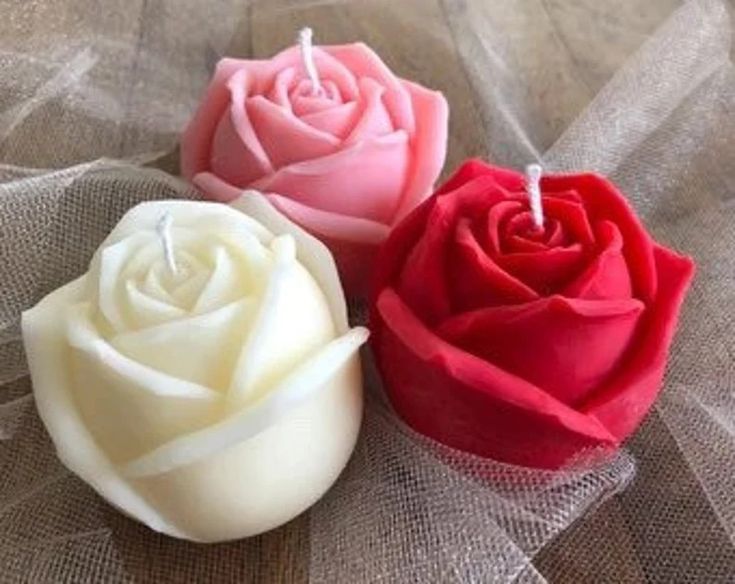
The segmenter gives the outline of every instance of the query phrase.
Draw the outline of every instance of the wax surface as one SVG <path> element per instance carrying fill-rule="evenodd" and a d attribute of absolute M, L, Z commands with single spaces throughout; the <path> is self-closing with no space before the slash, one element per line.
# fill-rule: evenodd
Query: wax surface
<path fill-rule="evenodd" d="M 328 489 L 350 457 L 360 425 L 362 402 L 358 348 L 366 339 L 365 329 L 347 327 L 344 300 L 333 262 L 324 246 L 281 216 L 261 195 L 253 192 L 239 211 L 222 204 L 173 201 L 142 204 L 128 212 L 95 254 L 87 274 L 51 294 L 23 316 L 23 332 L 38 409 L 64 463 L 117 507 L 153 528 L 178 537 L 208 542 L 254 535 L 284 523 L 311 505 Z M 161 216 L 169 216 L 174 269 L 167 262 L 160 230 Z"/>
<path fill-rule="evenodd" d="M 360 43 L 352 45 L 313 47 L 314 63 L 321 81 L 321 92 L 314 94 L 297 47 L 290 48 L 268 60 L 222 59 L 199 109 L 182 137 L 182 173 L 211 198 L 227 202 L 239 197 L 243 188 L 250 187 L 268 193 L 276 207 L 325 242 L 334 254 L 348 294 L 363 294 L 376 250 L 394 224 L 429 195 L 443 164 L 446 151 L 448 107 L 443 95 L 396 77 L 370 48 Z"/>
<path fill-rule="evenodd" d="M 547 175 L 540 181 L 545 222 L 540 230 L 532 219 L 523 175 L 475 161 L 468 162 L 430 199 L 420 206 L 394 230 L 379 256 L 371 322 L 376 359 L 396 409 L 414 428 L 448 445 L 499 460 L 530 466 L 556 467 L 586 447 L 615 447 L 637 427 L 658 394 L 681 303 L 693 273 L 693 262 L 653 242 L 623 196 L 610 182 L 596 175 Z"/>

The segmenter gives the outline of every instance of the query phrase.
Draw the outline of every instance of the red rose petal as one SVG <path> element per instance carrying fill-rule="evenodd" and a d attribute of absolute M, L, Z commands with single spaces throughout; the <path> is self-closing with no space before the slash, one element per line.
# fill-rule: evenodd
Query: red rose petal
<path fill-rule="evenodd" d="M 516 214 L 525 208 L 524 203 L 516 199 L 508 199 L 499 202 L 491 206 L 487 212 L 486 216 L 485 233 L 485 243 L 487 250 L 491 255 L 496 256 L 503 253 L 503 234 L 501 232 L 501 226 Z"/>
<path fill-rule="evenodd" d="M 437 322 L 449 315 L 451 308 L 451 301 L 447 284 L 447 268 L 449 243 L 454 236 L 454 226 L 463 214 L 471 215 L 493 204 L 504 200 L 506 194 L 497 188 L 494 181 L 482 178 L 470 182 L 448 196 L 439 196 L 432 201 L 431 210 L 426 223 L 431 226 L 418 240 L 408 256 L 398 281 L 398 288 L 402 296 L 426 322 Z"/>
<path fill-rule="evenodd" d="M 463 219 L 457 227 L 448 267 L 448 281 L 451 287 L 453 310 L 463 312 L 483 307 L 530 302 L 538 298 L 537 293 L 502 269 L 481 248 L 470 227 L 468 219 Z"/>
<path fill-rule="evenodd" d="M 673 339 L 684 298 L 694 275 L 694 263 L 689 259 L 654 243 L 653 253 L 658 283 L 657 295 L 649 306 L 635 343 L 630 348 L 629 357 L 618 374 L 592 395 L 579 410 L 599 418 L 618 440 L 624 440 L 641 422 L 656 398 L 661 387 L 669 351 Z"/>
<path fill-rule="evenodd" d="M 565 233 L 570 240 L 580 244 L 585 247 L 590 246 L 594 244 L 594 234 L 586 213 L 585 209 L 582 204 L 552 194 L 546 195 L 542 199 L 544 211 L 548 216 L 552 217 L 561 223 Z"/>
<path fill-rule="evenodd" d="M 538 252 L 504 254 L 497 257 L 496 261 L 501 268 L 509 272 L 513 276 L 538 292 L 545 295 L 552 294 L 582 270 L 589 256 L 578 243 L 570 246 L 550 249 Z"/>
<path fill-rule="evenodd" d="M 393 290 L 387 288 L 379 296 L 371 322 L 371 342 L 391 400 L 398 413 L 415 429 L 449 446 L 501 461 L 528 466 L 556 468 L 584 448 L 615 445 L 614 439 L 594 416 L 588 416 L 575 411 L 534 385 L 447 343 L 429 331 L 412 313 Z"/>
<path fill-rule="evenodd" d="M 438 330 L 439 336 L 498 367 L 529 381 L 568 405 L 574 406 L 607 379 L 625 354 L 644 308 L 641 302 L 633 299 L 625 300 L 599 301 L 577 300 L 554 296 L 522 305 L 487 308 L 452 317 L 443 322 Z"/>
<path fill-rule="evenodd" d="M 579 174 L 575 175 L 552 175 L 545 178 L 546 189 L 557 191 L 574 190 L 581 196 L 591 224 L 606 220 L 613 222 L 619 229 L 625 243 L 623 250 L 633 286 L 634 295 L 648 304 L 657 296 L 657 275 L 653 251 L 654 243 L 627 200 L 612 183 L 600 176 L 592 174 Z"/>
<path fill-rule="evenodd" d="M 599 299 L 623 299 L 632 297 L 632 287 L 625 259 L 622 254 L 623 242 L 619 229 L 612 223 L 608 221 L 599 222 L 596 230 L 598 233 L 597 237 L 600 250 L 584 271 L 563 290 L 563 295 L 574 298 Z"/>

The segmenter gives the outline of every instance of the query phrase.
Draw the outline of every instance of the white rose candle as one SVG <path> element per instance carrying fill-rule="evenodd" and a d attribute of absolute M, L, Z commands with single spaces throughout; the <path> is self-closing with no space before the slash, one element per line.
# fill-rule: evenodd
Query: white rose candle
<path fill-rule="evenodd" d="M 344 298 L 333 260 L 324 246 L 275 211 L 259 193 L 250 193 L 236 210 L 220 204 L 176 201 L 143 203 L 127 213 L 95 254 L 87 274 L 52 293 L 23 315 L 23 334 L 38 410 L 65 465 L 121 510 L 154 529 L 180 538 L 211 542 L 251 536 L 283 524 L 310 506 L 329 488 L 347 462 L 356 441 L 362 413 L 362 391 L 358 348 L 368 337 L 365 328 L 348 329 Z"/>

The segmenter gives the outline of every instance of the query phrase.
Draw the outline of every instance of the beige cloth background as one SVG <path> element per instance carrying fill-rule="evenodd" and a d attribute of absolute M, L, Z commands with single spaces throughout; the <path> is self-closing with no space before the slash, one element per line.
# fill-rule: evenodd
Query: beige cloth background
<path fill-rule="evenodd" d="M 400 75 L 444 91 L 451 106 L 448 172 L 469 156 L 489 157 L 501 164 L 520 166 L 538 157 L 557 168 L 592 168 L 609 173 L 625 187 L 658 237 L 694 255 L 700 263 L 700 287 L 693 292 L 673 362 L 663 407 L 652 414 L 630 445 L 640 467 L 634 484 L 545 547 L 534 562 L 538 572 L 553 582 L 731 582 L 735 576 L 733 496 L 731 442 L 733 417 L 713 430 L 703 421 L 690 433 L 677 430 L 697 417 L 675 388 L 706 383 L 719 389 L 717 405 L 728 415 L 733 384 L 732 264 L 732 204 L 735 159 L 731 63 L 726 62 L 729 18 L 717 2 L 693 2 L 683 18 L 674 16 L 683 3 L 672 0 L 598 2 L 594 0 L 261 0 L 108 0 L 0 1 L 0 164 L 59 169 L 102 157 L 128 158 L 177 173 L 176 138 L 193 110 L 217 59 L 222 55 L 267 57 L 294 41 L 296 31 L 308 23 L 320 44 L 364 40 Z M 211 547 L 196 546 L 158 537 L 104 505 L 95 505 L 80 522 L 94 525 L 101 519 L 111 530 L 91 547 L 80 544 L 94 529 L 54 547 L 53 528 L 47 548 L 27 547 L 9 560 L 0 554 L 0 581 L 301 582 L 309 580 L 311 544 L 308 514 L 254 540 Z M 23 431 L 34 436 L 34 469 L 58 482 L 43 483 L 62 499 L 87 501 L 88 491 L 71 477 L 53 473 L 56 464 L 35 417 L 21 418 Z M 1 408 L 29 391 L 20 353 L 14 367 L 2 373 L 0 419 L 10 410 Z M 0 469 L 7 484 L 23 484 L 3 449 L 12 448 L 0 442 Z M 148 197 L 181 196 L 179 187 L 168 189 L 140 182 Z M 132 195 L 110 205 L 110 221 L 132 202 Z M 713 449 L 723 454 L 709 466 L 696 466 L 692 452 L 705 462 Z M 646 196 L 668 190 L 673 194 L 664 207 Z M 347 573 L 320 571 L 326 581 L 345 581 Z M 85 196 L 109 189 L 102 177 Z M 0 225 L 9 233 L 14 218 L 7 216 Z M 55 515 L 57 521 L 80 521 L 80 517 Z M 448 574 L 445 581 L 478 581 Z M 2 274 L 4 284 L 16 282 L 10 272 Z M 8 167 L 3 172 L 4 182 L 16 176 Z M 404 581 L 417 581 L 407 569 Z"/>

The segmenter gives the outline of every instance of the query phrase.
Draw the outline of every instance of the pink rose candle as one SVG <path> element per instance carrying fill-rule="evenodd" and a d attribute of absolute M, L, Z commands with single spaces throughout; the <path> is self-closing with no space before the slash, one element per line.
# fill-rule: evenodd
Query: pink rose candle
<path fill-rule="evenodd" d="M 353 295 L 364 295 L 376 249 L 386 238 L 392 226 L 429 195 L 444 163 L 446 150 L 448 107 L 442 94 L 395 76 L 374 51 L 364 44 L 312 47 L 310 28 L 301 32 L 299 46 L 290 47 L 269 60 L 243 60 L 227 58 L 221 60 L 205 96 L 182 138 L 182 174 L 212 199 L 227 202 L 242 196 L 245 188 L 263 191 L 277 208 L 328 245 L 335 256 L 346 290 Z"/>

